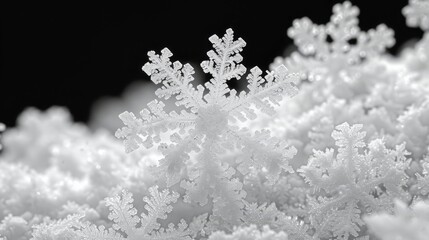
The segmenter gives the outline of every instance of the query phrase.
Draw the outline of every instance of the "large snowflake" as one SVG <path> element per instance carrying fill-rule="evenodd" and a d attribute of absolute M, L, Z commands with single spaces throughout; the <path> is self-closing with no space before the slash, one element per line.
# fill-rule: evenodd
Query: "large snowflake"
<path fill-rule="evenodd" d="M 273 65 L 285 64 L 291 71 L 301 72 L 301 77 L 314 82 L 315 90 L 311 92 L 314 95 L 323 91 L 323 95 L 318 97 L 326 98 L 333 94 L 337 97 L 342 98 L 350 98 L 364 89 L 368 89 L 373 85 L 373 81 L 369 83 L 369 86 L 365 86 L 369 80 L 365 73 L 370 73 L 371 66 L 377 66 L 377 62 L 372 61 L 381 55 L 388 48 L 394 45 L 394 32 L 383 24 L 378 25 L 375 29 L 371 29 L 366 32 L 360 29 L 358 17 L 359 13 L 359 9 L 348 1 L 337 4 L 333 7 L 333 13 L 329 22 L 324 25 L 320 25 L 313 23 L 310 19 L 306 17 L 294 20 L 293 26 L 288 29 L 288 36 L 293 40 L 299 51 L 292 53 L 290 57 L 284 58 L 277 58 Z M 372 79 L 378 78 L 379 71 L 376 71 L 378 74 L 370 74 Z M 365 64 L 371 61 L 371 65 Z"/>
<path fill-rule="evenodd" d="M 242 189 L 241 177 L 258 171 L 264 173 L 269 182 L 275 182 L 283 171 L 292 171 L 287 161 L 295 155 L 296 150 L 290 147 L 284 141 L 271 137 L 269 131 L 264 130 L 253 133 L 236 122 L 256 119 L 256 110 L 269 114 L 275 114 L 274 108 L 284 96 L 293 96 L 297 91 L 295 84 L 298 79 L 297 75 L 289 73 L 285 66 L 280 66 L 274 71 L 262 76 L 262 71 L 257 67 L 252 68 L 247 76 L 248 84 L 248 91 L 238 92 L 229 88 L 226 81 L 233 79 L 239 79 L 246 73 L 246 69 L 241 63 L 243 58 L 240 54 L 246 44 L 243 39 L 234 40 L 232 30 L 228 29 L 222 39 L 215 35 L 208 38 L 215 48 L 207 53 L 209 60 L 201 62 L 201 66 L 205 73 L 209 73 L 213 77 L 203 86 L 199 84 L 196 88 L 192 85 L 194 70 L 190 64 L 169 61 L 172 53 L 165 47 L 159 55 L 152 51 L 148 53 L 150 61 L 143 66 L 143 70 L 149 75 L 154 83 L 163 85 L 155 92 L 158 97 L 166 99 L 176 96 L 176 105 L 183 108 L 180 113 L 174 111 L 167 113 L 163 110 L 164 102 L 154 99 L 140 114 L 141 118 L 137 118 L 133 113 L 123 112 L 120 117 L 126 126 L 116 132 L 116 137 L 124 139 L 126 151 L 130 152 L 142 146 L 149 148 L 157 146 L 164 156 L 159 162 L 158 174 L 166 178 L 168 187 L 174 185 L 181 181 L 181 186 L 186 190 L 185 201 L 199 203 L 204 206 L 209 200 L 213 200 L 213 216 L 220 216 L 229 223 L 236 224 L 242 215 L 243 201 L 246 194 Z M 227 157 L 226 154 L 239 154 L 236 158 Z"/>
<path fill-rule="evenodd" d="M 314 151 L 314 156 L 310 159 L 308 164 L 299 170 L 309 184 L 317 190 L 323 190 L 323 193 L 310 201 L 311 208 L 310 212 L 312 225 L 316 228 L 316 235 L 323 238 L 333 236 L 339 239 L 348 239 L 350 235 L 357 237 L 361 227 L 364 223 L 361 218 L 361 213 L 372 213 L 376 211 L 391 210 L 393 206 L 393 199 L 397 198 L 406 200 L 407 196 L 404 189 L 407 177 L 405 170 L 409 165 L 409 160 L 405 157 L 408 153 L 405 149 L 405 144 L 398 145 L 395 150 L 387 149 L 382 139 L 376 139 L 370 142 L 364 152 L 366 145 L 363 141 L 366 133 L 361 131 L 363 125 L 357 124 L 350 126 L 347 122 L 337 126 L 332 135 L 338 148 L 338 152 L 335 157 L 333 148 L 325 151 Z"/>

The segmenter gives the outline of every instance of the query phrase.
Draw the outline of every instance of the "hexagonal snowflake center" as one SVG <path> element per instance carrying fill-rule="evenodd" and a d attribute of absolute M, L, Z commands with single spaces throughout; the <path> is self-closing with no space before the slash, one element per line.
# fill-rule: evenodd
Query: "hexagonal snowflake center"
<path fill-rule="evenodd" d="M 209 106 L 205 108 L 200 108 L 198 111 L 198 118 L 196 122 L 196 130 L 209 135 L 219 135 L 226 130 L 228 123 L 228 114 L 220 109 L 220 107 L 216 105 L 212 106 Z"/>

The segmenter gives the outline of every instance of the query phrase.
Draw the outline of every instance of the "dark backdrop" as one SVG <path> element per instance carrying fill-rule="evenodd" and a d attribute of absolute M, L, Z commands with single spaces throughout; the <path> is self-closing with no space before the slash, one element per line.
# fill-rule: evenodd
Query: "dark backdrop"
<path fill-rule="evenodd" d="M 200 1 L 194 4 L 187 1 L 166 1 L 155 0 L 139 5 L 116 4 L 95 6 L 49 5 L 40 5 L 40 1 L 35 5 L 2 6 L 1 12 L 1 66 L 0 121 L 10 126 L 14 124 L 17 115 L 28 105 L 43 109 L 56 105 L 68 107 L 77 121 L 87 121 L 92 102 L 102 96 L 118 96 L 127 84 L 138 79 L 148 79 L 140 68 L 147 60 L 147 50 L 160 50 L 167 46 L 175 55 L 173 60 L 200 62 L 206 58 L 206 53 L 211 46 L 207 38 L 213 34 L 223 35 L 227 28 L 232 27 L 236 35 L 242 37 L 248 44 L 244 53 L 245 65 L 249 67 L 256 65 L 266 69 L 275 56 L 281 55 L 286 46 L 292 42 L 285 34 L 293 19 L 307 16 L 317 23 L 326 23 L 329 19 L 333 4 L 340 1 L 303 0 L 297 1 L 284 0 L 279 2 L 263 1 L 256 3 L 249 1 Z M 375 1 L 351 1 L 361 8 L 360 23 L 361 29 L 369 29 L 383 22 L 396 31 L 397 46 L 410 38 L 422 36 L 419 30 L 407 28 L 400 9 L 407 4 L 406 0 L 379 0 Z M 394 47 L 390 52 L 395 53 L 399 47 Z"/>

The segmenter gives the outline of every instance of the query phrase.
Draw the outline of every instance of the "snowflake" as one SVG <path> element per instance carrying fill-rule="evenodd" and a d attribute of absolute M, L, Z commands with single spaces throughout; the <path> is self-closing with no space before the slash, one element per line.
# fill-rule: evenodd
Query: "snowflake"
<path fill-rule="evenodd" d="M 98 227 L 88 222 L 81 221 L 83 214 L 70 215 L 65 219 L 43 224 L 36 226 L 33 235 L 33 240 L 44 239 L 63 239 L 120 240 L 128 239 L 139 240 L 148 240 L 152 239 L 163 240 L 191 240 L 190 234 L 194 234 L 189 230 L 185 221 L 181 220 L 176 228 L 171 222 L 166 229 L 159 224 L 157 219 L 165 220 L 167 216 L 172 210 L 171 204 L 177 201 L 179 194 L 175 192 L 171 193 L 167 190 L 159 191 L 157 185 L 148 189 L 152 197 L 142 198 L 146 203 L 145 208 L 148 213 L 142 213 L 140 218 L 137 215 L 137 211 L 133 206 L 133 201 L 132 194 L 124 190 L 122 191 L 121 195 L 117 195 L 106 199 L 106 206 L 108 206 L 110 211 L 108 218 L 113 221 L 112 228 L 107 229 L 102 225 Z"/>
<path fill-rule="evenodd" d="M 151 148 L 156 144 L 165 157 L 159 161 L 158 174 L 166 178 L 168 187 L 181 181 L 181 186 L 186 189 L 185 201 L 199 203 L 205 206 L 210 196 L 214 202 L 213 214 L 225 218 L 228 222 L 235 223 L 240 218 L 243 205 L 242 200 L 245 196 L 240 179 L 234 177 L 237 168 L 244 175 L 257 171 L 265 172 L 268 180 L 275 183 L 282 171 L 292 171 L 287 162 L 295 155 L 295 149 L 288 146 L 284 141 L 271 137 L 269 131 L 263 130 L 252 134 L 248 129 L 239 127 L 236 122 L 256 119 L 256 110 L 269 114 L 275 114 L 274 108 L 285 95 L 293 96 L 297 91 L 295 86 L 298 76 L 289 73 L 285 66 L 280 66 L 273 72 L 268 72 L 263 78 L 262 71 L 257 67 L 252 68 L 247 76 L 249 90 L 238 93 L 228 88 L 227 81 L 234 78 L 239 79 L 245 74 L 246 68 L 241 64 L 242 58 L 240 54 L 246 44 L 243 39 L 233 40 L 233 30 L 228 29 L 222 39 L 215 35 L 208 38 L 215 48 L 207 53 L 209 60 L 201 62 L 201 66 L 205 73 L 209 73 L 213 77 L 203 86 L 199 84 L 196 88 L 192 85 L 194 70 L 192 65 L 169 61 L 172 54 L 166 47 L 159 55 L 152 51 L 148 53 L 150 61 L 143 66 L 143 70 L 149 75 L 154 83 L 163 85 L 156 91 L 157 97 L 167 99 L 175 95 L 177 105 L 183 108 L 180 113 L 173 111 L 167 114 L 163 109 L 164 105 L 162 101 L 154 100 L 148 104 L 148 108 L 143 109 L 140 113 L 141 118 L 137 118 L 133 113 L 123 112 L 120 117 L 126 126 L 116 132 L 116 137 L 124 139 L 126 151 L 130 152 L 140 147 Z M 225 153 L 239 150 L 244 153 L 239 162 L 227 162 L 222 160 Z"/>
<path fill-rule="evenodd" d="M 397 146 L 394 151 L 386 148 L 382 139 L 375 139 L 368 144 L 367 149 L 364 153 L 360 153 L 366 145 L 363 140 L 366 132 L 361 132 L 362 125 L 358 124 L 350 126 L 347 122 L 335 127 L 332 135 L 338 148 L 338 153 L 335 157 L 333 148 L 325 151 L 315 151 L 307 166 L 302 167 L 299 171 L 310 185 L 316 190 L 323 190 L 322 194 L 310 200 L 311 208 L 310 212 L 312 225 L 316 228 L 316 234 L 323 238 L 332 234 L 339 239 L 348 239 L 349 235 L 357 237 L 363 222 L 360 216 L 362 212 L 372 212 L 380 210 L 387 210 L 391 208 L 393 198 L 407 199 L 405 193 L 402 188 L 405 184 L 406 175 L 404 171 L 409 165 L 405 155 L 409 154 L 405 150 L 405 144 Z"/>
<path fill-rule="evenodd" d="M 429 1 L 427 0 L 410 0 L 408 5 L 407 6 L 403 8 L 403 14 L 405 15 L 406 19 L 407 25 L 411 27 L 419 27 L 423 30 L 429 30 Z"/>
<path fill-rule="evenodd" d="M 275 66 L 283 62 L 290 70 L 304 72 L 303 78 L 307 78 L 311 80 L 325 80 L 329 81 L 350 83 L 356 80 L 359 76 L 359 69 L 357 68 L 365 59 L 369 59 L 375 57 L 384 52 L 386 48 L 393 46 L 395 41 L 393 37 L 394 33 L 383 24 L 374 29 L 364 32 L 359 29 L 358 22 L 359 9 L 347 1 L 341 4 L 336 4 L 333 8 L 333 14 L 328 24 L 324 25 L 316 25 L 311 20 L 306 17 L 294 21 L 292 27 L 288 29 L 288 36 L 293 39 L 300 53 L 294 53 L 291 57 L 284 60 L 280 58 L 276 59 Z"/>

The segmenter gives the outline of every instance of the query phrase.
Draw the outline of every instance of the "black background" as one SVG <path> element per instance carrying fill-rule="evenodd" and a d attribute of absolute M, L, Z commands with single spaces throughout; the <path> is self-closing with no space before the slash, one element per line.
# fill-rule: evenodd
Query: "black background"
<path fill-rule="evenodd" d="M 236 37 L 241 37 L 248 43 L 243 54 L 247 68 L 257 65 L 265 70 L 275 57 L 282 54 L 291 41 L 285 34 L 294 19 L 307 16 L 316 23 L 323 24 L 329 21 L 333 5 L 339 1 L 290 1 L 284 0 L 279 2 L 263 1 L 256 3 L 252 1 L 201 1 L 194 3 L 187 1 L 144 1 L 142 5 L 106 4 L 95 6 L 47 5 L 24 5 L 1 7 L 1 48 L 0 121 L 12 127 L 18 114 L 27 106 L 34 106 L 43 110 L 55 104 L 68 107 L 77 121 L 86 121 L 93 102 L 101 96 L 118 96 L 129 83 L 136 80 L 145 80 L 149 78 L 141 71 L 141 67 L 147 60 L 147 51 L 154 50 L 158 52 L 164 47 L 168 47 L 174 54 L 173 60 L 179 60 L 183 63 L 191 61 L 199 63 L 206 58 L 206 53 L 211 47 L 208 39 L 212 34 L 223 35 L 226 29 L 230 27 L 234 29 Z M 408 39 L 422 35 L 418 29 L 411 29 L 407 27 L 400 10 L 407 4 L 406 0 L 386 0 L 368 1 L 351 1 L 360 8 L 360 27 L 365 30 L 384 23 L 395 30 L 396 46 L 390 52 L 394 54 L 398 51 L 398 47 Z"/>

